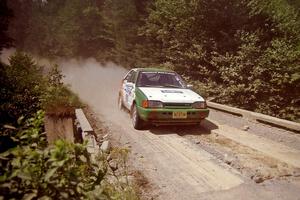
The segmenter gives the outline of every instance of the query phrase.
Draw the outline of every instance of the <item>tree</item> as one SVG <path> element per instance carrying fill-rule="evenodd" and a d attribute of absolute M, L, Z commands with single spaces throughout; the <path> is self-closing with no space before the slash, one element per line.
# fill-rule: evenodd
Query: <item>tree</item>
<path fill-rule="evenodd" d="M 1 96 L 0 94 L 1 100 L 0 113 L 1 119 L 0 123 L 2 124 L 8 123 L 12 123 L 14 126 L 17 122 L 17 119 L 22 116 L 27 117 L 31 116 L 34 113 L 40 108 L 40 103 L 38 97 L 41 95 L 42 91 L 41 87 L 43 87 L 43 79 L 41 75 L 40 67 L 34 62 L 32 58 L 25 54 L 20 52 L 19 51 L 9 59 L 10 64 L 8 65 L 1 64 Z"/>

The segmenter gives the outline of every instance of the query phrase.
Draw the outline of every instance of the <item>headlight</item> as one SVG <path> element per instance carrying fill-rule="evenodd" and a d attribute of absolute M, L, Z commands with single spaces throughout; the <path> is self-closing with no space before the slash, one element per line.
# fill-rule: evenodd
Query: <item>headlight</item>
<path fill-rule="evenodd" d="M 142 107 L 145 108 L 162 108 L 163 106 L 162 102 L 158 101 L 147 100 L 143 100 L 142 103 Z"/>
<path fill-rule="evenodd" d="M 194 102 L 192 105 L 193 108 L 198 109 L 204 109 L 208 106 L 206 106 L 206 102 Z"/>

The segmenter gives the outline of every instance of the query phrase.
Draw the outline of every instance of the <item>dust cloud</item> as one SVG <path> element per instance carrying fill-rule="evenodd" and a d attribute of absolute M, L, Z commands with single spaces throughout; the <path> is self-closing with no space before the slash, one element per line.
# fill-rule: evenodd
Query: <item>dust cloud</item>
<path fill-rule="evenodd" d="M 7 49 L 3 49 L 0 53 L 0 61 L 6 64 L 9 64 L 9 57 L 14 54 L 16 50 L 14 48 L 11 48 Z"/>
<path fill-rule="evenodd" d="M 118 66 L 112 63 L 108 63 L 103 65 L 99 63 L 94 59 L 90 58 L 91 59 L 79 60 L 69 60 L 61 61 L 58 63 L 61 68 L 64 75 L 65 75 L 64 82 L 70 86 L 73 91 L 79 95 L 82 100 L 91 106 L 95 110 L 100 113 L 101 113 L 112 120 L 119 117 L 120 113 L 118 109 L 117 104 L 118 93 L 121 86 L 121 81 L 123 77 L 127 71 L 125 68 Z"/>
<path fill-rule="evenodd" d="M 55 61 L 51 61 L 51 60 L 40 57 L 39 56 L 28 53 L 25 53 L 31 56 L 36 64 L 39 66 L 42 66 L 43 72 L 48 72 L 51 67 L 52 66 L 57 62 Z M 16 51 L 16 49 L 14 48 L 10 48 L 6 49 L 3 49 L 0 53 L 0 61 L 6 64 L 10 64 L 9 59 Z"/>
<path fill-rule="evenodd" d="M 118 93 L 121 86 L 121 81 L 128 70 L 111 62 L 104 64 L 98 63 L 95 58 L 83 59 L 66 59 L 50 60 L 36 56 L 31 55 L 38 64 L 48 68 L 56 63 L 60 68 L 64 76 L 63 80 L 71 89 L 75 93 L 79 96 L 82 101 L 92 107 L 94 111 L 103 116 L 110 121 L 123 121 L 129 117 L 124 116 L 125 113 L 120 112 L 117 106 Z M 15 51 L 15 49 L 4 49 L 1 53 L 1 61 L 8 64 L 9 62 L 9 58 Z"/>

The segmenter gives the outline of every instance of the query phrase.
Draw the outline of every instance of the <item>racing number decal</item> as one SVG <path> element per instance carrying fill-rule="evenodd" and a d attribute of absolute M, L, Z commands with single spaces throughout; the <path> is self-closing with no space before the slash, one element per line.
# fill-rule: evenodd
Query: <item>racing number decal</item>
<path fill-rule="evenodd" d="M 130 109 L 132 104 L 135 97 L 135 85 L 134 81 L 136 74 L 136 72 L 132 70 L 126 75 L 126 76 L 124 80 L 124 89 L 123 87 L 124 93 L 124 103 L 127 108 Z"/>
<path fill-rule="evenodd" d="M 130 107 L 134 98 L 134 85 L 130 83 L 127 83 L 125 86 L 124 91 L 125 89 L 125 101 L 128 106 L 129 107 Z"/>

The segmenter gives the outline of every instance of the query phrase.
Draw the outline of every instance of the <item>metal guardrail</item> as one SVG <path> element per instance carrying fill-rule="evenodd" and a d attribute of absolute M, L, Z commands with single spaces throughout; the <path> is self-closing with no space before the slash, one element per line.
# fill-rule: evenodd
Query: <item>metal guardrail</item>
<path fill-rule="evenodd" d="M 96 139 L 95 141 L 94 131 L 87 119 L 82 109 L 75 109 L 75 112 L 76 118 L 80 126 L 81 130 L 81 136 L 83 140 L 87 140 L 88 141 L 87 148 L 88 152 L 91 153 L 95 153 L 99 150 L 99 146 L 97 144 Z"/>
<path fill-rule="evenodd" d="M 208 101 L 207 104 L 208 107 L 214 109 L 224 111 L 232 114 L 237 115 L 252 121 L 262 122 L 270 124 L 284 128 L 298 132 L 300 132 L 300 124 L 295 122 L 290 121 L 281 119 L 274 117 L 266 115 L 259 113 L 249 111 L 220 104 Z"/>

